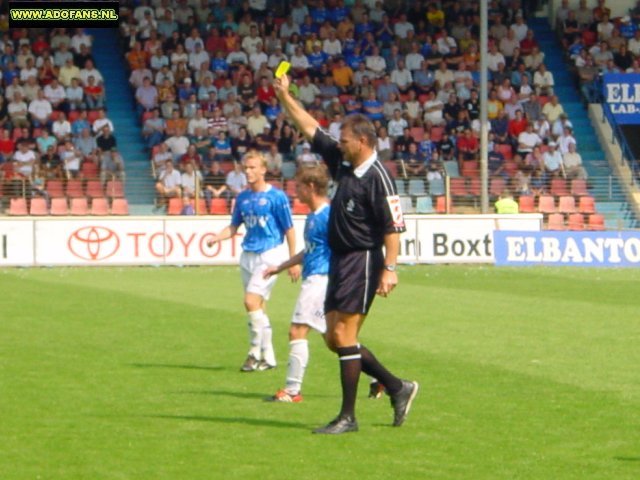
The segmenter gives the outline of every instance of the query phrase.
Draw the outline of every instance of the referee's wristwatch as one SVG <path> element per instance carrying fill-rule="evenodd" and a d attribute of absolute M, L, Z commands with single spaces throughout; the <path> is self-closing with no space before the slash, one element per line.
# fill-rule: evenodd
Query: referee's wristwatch
<path fill-rule="evenodd" d="M 387 264 L 389 265 L 385 265 L 384 268 L 385 270 L 391 272 L 395 272 L 396 270 L 396 265 L 394 264 Z"/>

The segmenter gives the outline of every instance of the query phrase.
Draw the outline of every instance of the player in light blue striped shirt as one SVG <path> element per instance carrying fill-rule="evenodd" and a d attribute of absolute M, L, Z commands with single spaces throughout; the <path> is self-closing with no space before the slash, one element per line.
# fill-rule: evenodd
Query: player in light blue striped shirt
<path fill-rule="evenodd" d="M 331 253 L 328 243 L 328 225 L 330 208 L 327 197 L 329 177 L 326 167 L 322 164 L 301 166 L 296 176 L 298 198 L 310 207 L 311 212 L 307 217 L 304 231 L 305 249 L 277 267 L 268 268 L 264 273 L 266 279 L 294 265 L 302 263 L 303 283 L 292 318 L 289 332 L 290 348 L 285 387 L 277 391 L 271 399 L 276 402 L 302 402 L 301 387 L 309 356 L 307 337 L 311 327 L 324 335 L 326 328 L 324 306 Z"/>
<path fill-rule="evenodd" d="M 242 160 L 249 188 L 238 195 L 232 215 L 231 224 L 208 242 L 209 248 L 216 242 L 233 237 L 241 225 L 245 224 L 246 232 L 242 243 L 243 251 L 240 262 L 243 284 L 245 292 L 244 303 L 249 317 L 250 347 L 247 358 L 241 368 L 242 372 L 262 371 L 276 367 L 276 360 L 272 342 L 272 333 L 270 321 L 265 311 L 267 301 L 277 277 L 264 278 L 265 269 L 279 265 L 287 258 L 287 252 L 281 247 L 286 237 L 290 257 L 295 255 L 295 232 L 288 198 L 284 192 L 266 183 L 265 176 L 267 170 L 265 157 L 257 151 L 249 151 Z M 300 274 L 300 266 L 292 265 L 288 271 L 292 279 L 297 280 Z"/>

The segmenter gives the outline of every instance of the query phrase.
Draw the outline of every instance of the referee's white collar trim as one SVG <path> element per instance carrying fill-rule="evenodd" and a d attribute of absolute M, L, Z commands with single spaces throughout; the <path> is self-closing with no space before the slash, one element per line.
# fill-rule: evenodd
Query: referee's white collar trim
<path fill-rule="evenodd" d="M 354 175 L 359 178 L 363 177 L 377 159 L 377 151 L 374 150 L 373 154 L 364 162 L 356 168 L 354 170 Z"/>

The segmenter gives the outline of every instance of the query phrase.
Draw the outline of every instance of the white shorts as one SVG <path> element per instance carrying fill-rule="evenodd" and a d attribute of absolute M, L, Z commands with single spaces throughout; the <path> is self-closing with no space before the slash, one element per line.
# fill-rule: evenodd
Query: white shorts
<path fill-rule="evenodd" d="M 264 279 L 263 274 L 267 267 L 273 266 L 277 266 L 283 262 L 288 258 L 287 251 L 280 246 L 259 254 L 252 252 L 242 252 L 240 259 L 241 275 L 245 292 L 259 295 L 266 300 L 269 299 L 271 291 L 277 280 L 277 275 L 273 275 L 267 279 Z"/>
<path fill-rule="evenodd" d="M 323 334 L 326 332 L 326 324 L 324 310 L 324 306 L 328 281 L 328 275 L 311 275 L 303 281 L 291 322 L 294 324 L 302 324 L 307 325 Z"/>

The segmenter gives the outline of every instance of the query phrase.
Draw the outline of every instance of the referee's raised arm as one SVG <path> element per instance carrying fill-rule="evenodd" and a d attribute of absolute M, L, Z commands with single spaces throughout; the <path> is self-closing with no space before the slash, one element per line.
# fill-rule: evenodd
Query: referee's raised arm
<path fill-rule="evenodd" d="M 274 89 L 281 104 L 300 132 L 311 142 L 319 126 L 317 120 L 304 109 L 289 92 L 290 80 L 286 74 L 279 78 L 274 78 Z"/>

